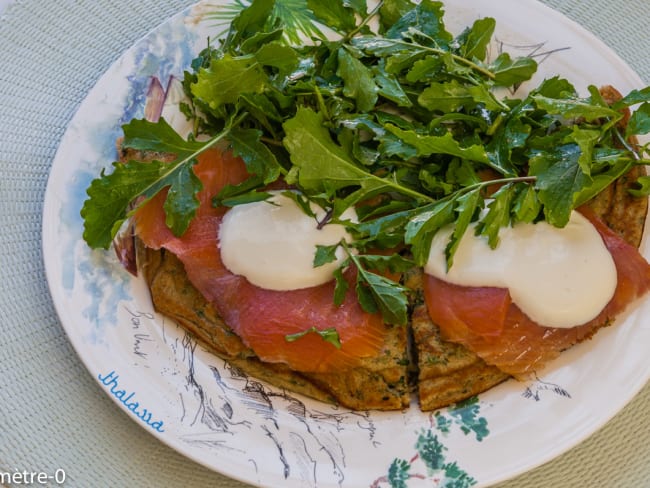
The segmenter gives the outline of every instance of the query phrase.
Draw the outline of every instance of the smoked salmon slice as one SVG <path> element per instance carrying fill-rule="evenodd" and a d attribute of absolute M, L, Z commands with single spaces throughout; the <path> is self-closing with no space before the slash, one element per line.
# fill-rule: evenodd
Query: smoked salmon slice
<path fill-rule="evenodd" d="M 496 366 L 504 372 L 522 379 L 541 369 L 563 351 L 577 343 L 590 337 L 601 327 L 609 324 L 634 301 L 650 290 L 650 266 L 636 248 L 625 241 L 610 229 L 589 208 L 580 208 L 581 213 L 590 220 L 600 234 L 606 246 L 612 255 L 616 266 L 618 283 L 613 297 L 596 318 L 585 324 L 571 328 L 554 328 L 544 327 L 531 320 L 510 299 L 508 289 L 489 287 L 467 287 L 451 284 L 429 275 L 425 275 L 424 282 L 425 301 L 432 321 L 439 326 L 443 339 L 463 345 L 483 359 L 488 364 Z"/>
<path fill-rule="evenodd" d="M 243 162 L 230 153 L 214 149 L 202 154 L 193 170 L 204 186 L 198 195 L 200 206 L 186 233 L 180 237 L 175 237 L 165 224 L 163 205 L 166 193 L 162 192 L 140 207 L 134 215 L 136 234 L 146 246 L 155 249 L 163 248 L 175 254 L 183 264 L 189 280 L 217 310 L 226 324 L 265 362 L 286 363 L 292 370 L 306 372 L 327 372 L 344 370 L 356 366 L 360 358 L 374 356 L 379 352 L 384 344 L 387 328 L 379 314 L 369 314 L 362 310 L 356 297 L 352 275 L 347 276 L 351 285 L 343 303 L 337 307 L 333 302 L 335 281 L 318 286 L 290 291 L 275 291 L 263 289 L 253 285 L 241 276 L 232 274 L 222 263 L 218 243 L 219 226 L 226 209 L 213 207 L 211 200 L 225 185 L 240 183 L 248 176 Z M 286 335 L 299 334 L 313 328 L 322 330 L 334 327 L 342 345 L 338 348 L 315 333 L 308 333 L 293 342 L 286 341 Z"/>

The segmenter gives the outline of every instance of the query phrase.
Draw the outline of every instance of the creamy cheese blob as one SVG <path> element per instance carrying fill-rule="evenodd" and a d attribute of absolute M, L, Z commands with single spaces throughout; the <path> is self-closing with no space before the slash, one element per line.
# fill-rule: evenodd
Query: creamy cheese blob
<path fill-rule="evenodd" d="M 612 257 L 594 226 L 579 213 L 573 211 L 569 223 L 563 228 L 557 228 L 545 222 L 534 224 L 519 223 L 500 230 L 500 243 L 494 250 L 489 247 L 486 238 L 474 235 L 474 229 L 470 227 L 461 240 L 453 259 L 451 269 L 447 272 L 445 249 L 453 228 L 447 227 L 438 232 L 434 237 L 428 261 L 425 266 L 425 272 L 451 283 L 466 286 L 490 286 L 508 288 L 513 302 L 534 321 L 541 325 L 552 327 L 567 328 L 583 324 L 596 317 L 613 296 L 617 285 L 617 271 Z"/>
<path fill-rule="evenodd" d="M 272 192 L 273 196 L 265 201 L 245 204 L 235 206 L 225 214 L 219 232 L 219 244 L 223 263 L 232 273 L 244 276 L 253 284 L 262 288 L 281 291 L 297 289 L 320 285 L 332 279 L 335 270 L 346 257 L 342 249 L 337 249 L 337 260 L 319 267 L 313 265 L 317 245 L 333 245 L 344 239 L 350 243 L 351 238 L 342 224 L 327 224 L 318 229 L 318 223 L 325 217 L 326 211 L 311 202 L 311 210 L 316 216 L 316 220 L 305 213 L 292 199 L 277 192 Z M 341 215 L 341 220 L 357 221 L 356 211 L 349 209 Z"/>

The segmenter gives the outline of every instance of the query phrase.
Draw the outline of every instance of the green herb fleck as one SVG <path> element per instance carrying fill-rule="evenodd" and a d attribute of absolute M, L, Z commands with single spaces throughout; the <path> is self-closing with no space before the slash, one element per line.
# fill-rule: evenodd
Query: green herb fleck
<path fill-rule="evenodd" d="M 285 335 L 285 340 L 288 342 L 293 342 L 309 334 L 314 333 L 320 336 L 324 341 L 329 343 L 338 349 L 342 348 L 339 336 L 337 330 L 333 327 L 321 330 L 318 329 L 314 326 L 304 331 L 292 334 Z"/>

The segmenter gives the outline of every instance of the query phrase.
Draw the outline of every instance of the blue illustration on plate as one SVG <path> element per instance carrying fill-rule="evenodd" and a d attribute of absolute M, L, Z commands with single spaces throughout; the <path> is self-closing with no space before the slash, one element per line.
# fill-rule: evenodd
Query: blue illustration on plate
<path fill-rule="evenodd" d="M 471 476 L 455 461 L 450 461 L 447 457 L 447 449 L 442 438 L 450 434 L 454 426 L 458 426 L 465 436 L 472 434 L 477 442 L 482 442 L 489 434 L 487 419 L 479 414 L 481 405 L 477 397 L 472 397 L 443 411 L 436 411 L 431 418 L 431 426 L 418 430 L 416 440 L 414 445 L 415 453 L 410 459 L 395 458 L 388 468 L 387 474 L 378 478 L 372 483 L 371 488 L 379 488 L 386 485 L 392 488 L 407 488 L 410 479 L 428 480 L 433 488 L 470 488 L 478 482 Z"/>
<path fill-rule="evenodd" d="M 179 73 L 188 66 L 195 55 L 194 50 L 196 33 L 188 29 L 183 22 L 168 22 L 137 44 L 121 63 L 131 62 L 134 67 L 133 71 L 126 75 L 127 91 L 117 100 L 105 93 L 95 93 L 96 112 L 101 113 L 102 107 L 122 106 L 122 112 L 120 118 L 107 117 L 79 122 L 70 129 L 83 139 L 89 149 L 87 154 L 75 155 L 78 159 L 75 170 L 69 180 L 69 191 L 60 212 L 61 229 L 60 234 L 65 243 L 60 257 L 63 263 L 62 284 L 64 290 L 74 294 L 76 285 L 82 287 L 85 295 L 91 302 L 84 304 L 83 315 L 94 327 L 87 332 L 86 339 L 92 344 L 102 343 L 104 339 L 104 329 L 110 324 L 115 325 L 120 302 L 130 300 L 130 275 L 118 265 L 113 251 L 91 251 L 79 241 L 83 231 L 83 222 L 79 213 L 87 196 L 85 191 L 102 166 L 110 172 L 110 164 L 117 159 L 116 141 L 122 134 L 121 126 L 130 120 L 143 117 L 148 86 L 153 76 L 162 80 L 170 79 L 173 73 Z"/>
<path fill-rule="evenodd" d="M 171 22 L 161 26 L 156 32 L 143 40 L 134 53 L 134 62 L 138 70 L 127 77 L 130 88 L 130 95 L 124 106 L 124 111 L 120 121 L 120 125 L 128 122 L 135 118 L 142 118 L 149 86 L 152 79 L 167 80 L 183 71 L 196 56 L 194 49 L 196 34 L 188 29 L 182 22 Z"/>

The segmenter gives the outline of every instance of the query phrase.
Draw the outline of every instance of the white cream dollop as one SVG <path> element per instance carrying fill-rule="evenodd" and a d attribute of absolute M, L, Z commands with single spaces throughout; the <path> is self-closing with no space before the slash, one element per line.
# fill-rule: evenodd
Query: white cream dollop
<path fill-rule="evenodd" d="M 279 192 L 271 192 L 273 196 L 265 201 L 249 203 L 235 206 L 224 215 L 219 231 L 219 242 L 222 261 L 230 272 L 246 277 L 254 285 L 270 290 L 285 291 L 320 285 L 333 279 L 333 273 L 345 258 L 343 249 L 337 249 L 337 259 L 333 262 L 317 267 L 313 265 L 317 245 L 333 245 L 344 239 L 350 243 L 351 238 L 343 225 L 331 223 L 319 228 L 318 223 L 327 216 L 325 210 L 313 203 L 310 204 L 316 219 L 308 215 L 297 205 L 295 201 Z M 357 222 L 356 210 L 348 208 L 339 220 Z"/>
<path fill-rule="evenodd" d="M 536 323 L 549 327 L 568 328 L 586 323 L 598 315 L 614 295 L 617 284 L 617 273 L 614 260 L 594 226 L 581 214 L 573 212 L 568 224 L 561 229 L 544 222 L 533 224 L 520 223 L 500 229 L 500 242 L 496 249 L 491 249 L 484 237 L 475 235 L 474 228 L 469 228 L 461 240 L 453 259 L 451 269 L 447 271 L 445 249 L 453 228 L 447 226 L 434 236 L 425 272 L 445 281 L 464 286 L 490 286 L 508 288 L 513 302 Z"/>

